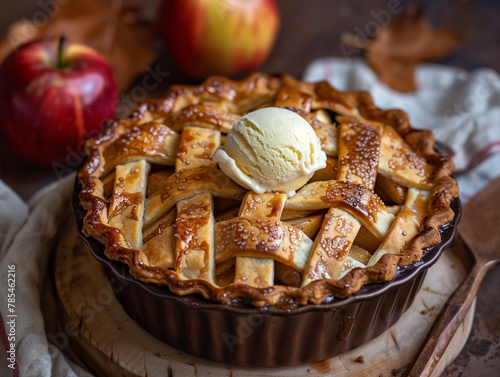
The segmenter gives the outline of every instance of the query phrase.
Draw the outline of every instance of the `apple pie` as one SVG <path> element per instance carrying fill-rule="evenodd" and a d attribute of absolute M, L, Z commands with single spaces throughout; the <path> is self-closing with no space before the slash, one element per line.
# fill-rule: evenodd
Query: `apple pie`
<path fill-rule="evenodd" d="M 451 174 L 454 166 L 450 158 L 435 152 L 433 134 L 429 131 L 412 129 L 404 111 L 378 109 L 367 92 L 339 92 L 326 82 L 310 83 L 298 81 L 286 75 L 276 76 L 256 73 L 239 82 L 213 76 L 198 86 L 173 86 L 163 98 L 142 102 L 128 118 L 112 121 L 101 135 L 86 142 L 88 158 L 77 174 L 82 187 L 79 197 L 86 214 L 83 229 L 84 234 L 101 242 L 108 258 L 126 263 L 134 277 L 143 282 L 165 286 L 176 295 L 198 294 L 211 301 L 229 304 L 237 299 L 257 306 L 318 304 L 334 297 L 342 298 L 355 293 L 365 284 L 390 281 L 401 266 L 418 262 L 427 248 L 441 241 L 439 227 L 448 223 L 455 217 L 449 202 L 458 196 L 458 188 Z M 298 114 L 310 124 L 327 159 L 294 193 L 272 190 L 259 193 L 242 186 L 229 177 L 212 157 L 217 150 L 222 149 L 232 127 L 248 113 L 270 107 L 284 108 Z"/>

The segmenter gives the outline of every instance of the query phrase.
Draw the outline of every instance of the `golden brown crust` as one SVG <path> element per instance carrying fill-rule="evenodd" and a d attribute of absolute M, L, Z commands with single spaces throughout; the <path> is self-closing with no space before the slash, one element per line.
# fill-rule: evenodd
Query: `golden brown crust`
<path fill-rule="evenodd" d="M 97 239 L 105 245 L 105 253 L 108 258 L 126 263 L 130 268 L 130 273 L 139 280 L 166 286 L 175 294 L 184 295 L 195 293 L 201 295 L 207 299 L 223 303 L 241 299 L 258 306 L 266 304 L 285 306 L 292 302 L 299 305 L 322 303 L 329 296 L 345 297 L 356 292 L 365 284 L 390 280 L 395 276 L 397 266 L 410 264 L 421 259 L 423 251 L 428 247 L 441 241 L 439 226 L 448 223 L 455 214 L 450 208 L 451 199 L 458 197 L 458 190 L 455 180 L 449 176 L 454 168 L 452 160 L 434 151 L 434 138 L 431 132 L 412 129 L 407 114 L 400 110 L 383 110 L 376 108 L 370 95 L 365 92 L 339 92 L 326 82 L 312 83 L 300 82 L 286 75 L 276 76 L 256 73 L 241 81 L 234 81 L 221 77 L 211 77 L 199 86 L 173 86 L 162 99 L 145 101 L 138 106 L 130 118 L 112 122 L 100 136 L 89 141 L 86 146 L 89 158 L 77 174 L 83 187 L 79 196 L 83 207 L 87 212 L 84 221 L 84 234 Z M 372 267 L 355 268 L 338 280 L 316 280 L 303 287 L 291 285 L 277 285 L 264 289 L 233 283 L 223 286 L 217 286 L 204 279 L 185 279 L 176 272 L 168 268 L 150 265 L 146 254 L 140 250 L 129 248 L 119 230 L 107 225 L 108 205 L 100 178 L 110 171 L 117 161 L 129 161 L 130 151 L 117 150 L 114 146 L 128 133 L 137 135 L 138 147 L 144 140 L 143 130 L 148 128 L 160 129 L 159 137 L 170 138 L 185 125 L 191 122 L 198 126 L 226 131 L 232 121 L 247 112 L 267 104 L 282 106 L 298 112 L 311 122 L 311 114 L 319 109 L 325 109 L 344 116 L 361 117 L 363 122 L 376 122 L 393 127 L 417 153 L 435 167 L 431 178 L 433 183 L 428 215 L 423 219 L 419 232 L 399 254 L 386 254 Z M 173 158 L 167 152 L 156 147 L 155 152 L 145 159 L 152 163 Z M 242 197 L 244 192 L 233 186 L 233 195 Z M 210 112 L 195 116 L 193 110 L 200 111 L 205 108 Z M 104 153 L 112 154 L 110 162 L 105 160 Z M 165 188 L 161 195 L 168 196 Z M 220 181 L 221 187 L 229 183 Z M 155 146 L 163 142 L 157 139 Z M 212 184 L 211 191 L 218 188 Z M 281 272 L 287 266 L 280 266 Z"/>

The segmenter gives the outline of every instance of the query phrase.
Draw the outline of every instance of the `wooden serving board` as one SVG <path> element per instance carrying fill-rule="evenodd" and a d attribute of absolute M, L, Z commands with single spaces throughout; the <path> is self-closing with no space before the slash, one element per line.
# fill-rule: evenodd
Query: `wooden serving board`
<path fill-rule="evenodd" d="M 124 311 L 113 295 L 113 285 L 109 283 L 101 266 L 92 256 L 83 242 L 78 238 L 72 222 L 68 222 L 58 246 L 55 261 L 55 282 L 61 306 L 60 320 L 62 328 L 80 329 L 70 333 L 70 344 L 87 368 L 97 376 L 132 376 L 136 377 L 177 376 L 323 376 L 400 376 L 414 359 L 435 317 L 448 297 L 464 278 L 468 269 L 467 258 L 459 248 L 453 246 L 446 250 L 437 264 L 430 269 L 413 304 L 397 323 L 382 335 L 363 346 L 336 357 L 315 364 L 281 368 L 245 368 L 220 364 L 195 357 L 175 349 L 156 339 L 137 325 Z M 432 376 L 438 376 L 459 353 L 466 341 L 472 326 L 474 305 L 438 365 Z"/>

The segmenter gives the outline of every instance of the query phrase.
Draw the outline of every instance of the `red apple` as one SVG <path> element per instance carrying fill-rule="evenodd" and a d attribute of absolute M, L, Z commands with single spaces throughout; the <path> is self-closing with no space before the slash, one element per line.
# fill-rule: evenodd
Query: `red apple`
<path fill-rule="evenodd" d="M 106 120 L 113 117 L 117 105 L 118 93 L 117 87 L 112 71 L 105 58 L 92 48 L 79 44 L 69 44 L 65 47 L 64 38 L 59 41 L 45 40 L 30 42 L 20 47 L 9 55 L 0 66 L 0 120 L 4 139 L 14 154 L 30 162 L 47 167 L 55 161 L 64 163 L 67 155 L 72 152 L 89 136 L 102 128 Z"/>
<path fill-rule="evenodd" d="M 160 15 L 160 23 L 168 51 L 180 69 L 192 77 L 201 78 L 214 74 L 232 76 L 247 73 L 258 68 L 268 56 L 274 44 L 279 26 L 279 14 L 277 6 L 274 0 L 164 0 Z"/>

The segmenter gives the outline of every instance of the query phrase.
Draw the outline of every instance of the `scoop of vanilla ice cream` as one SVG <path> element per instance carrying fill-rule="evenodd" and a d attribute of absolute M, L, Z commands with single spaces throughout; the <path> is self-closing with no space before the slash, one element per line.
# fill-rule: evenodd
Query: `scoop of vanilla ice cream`
<path fill-rule="evenodd" d="M 267 191 L 282 191 L 291 196 L 310 179 L 314 172 L 326 166 L 326 155 L 321 149 L 321 143 L 310 124 L 299 115 L 292 111 L 283 108 L 269 107 L 249 113 L 233 125 L 225 140 L 224 146 L 220 148 L 214 153 L 213 160 L 218 163 L 222 171 L 240 185 L 257 193 L 263 193 Z"/>

